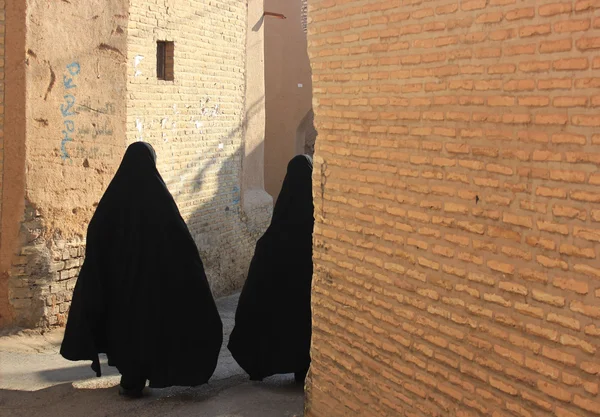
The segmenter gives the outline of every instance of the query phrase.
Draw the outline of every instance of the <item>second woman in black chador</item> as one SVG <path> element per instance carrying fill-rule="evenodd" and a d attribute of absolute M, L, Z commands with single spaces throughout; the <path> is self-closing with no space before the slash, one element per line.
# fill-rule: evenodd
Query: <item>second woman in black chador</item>
<path fill-rule="evenodd" d="M 290 161 L 280 194 L 277 200 L 269 228 L 257 243 L 255 253 L 250 266 L 248 276 L 241 294 L 235 317 L 235 326 L 228 344 L 228 348 L 237 362 L 250 376 L 251 380 L 259 380 L 275 374 L 295 373 L 297 381 L 303 381 L 310 365 L 311 315 L 311 285 L 313 268 L 312 257 L 312 234 L 314 225 L 312 191 L 312 161 L 309 156 L 298 155 Z"/>

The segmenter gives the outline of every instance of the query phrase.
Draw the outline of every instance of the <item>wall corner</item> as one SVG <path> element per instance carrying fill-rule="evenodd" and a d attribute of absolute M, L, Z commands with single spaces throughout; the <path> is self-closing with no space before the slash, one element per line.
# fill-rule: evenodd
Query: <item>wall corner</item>
<path fill-rule="evenodd" d="M 264 148 L 266 117 L 265 108 L 264 51 L 264 0 L 248 0 L 246 52 L 246 100 L 244 122 L 244 149 L 242 175 L 242 197 L 243 209 L 250 233 L 258 237 L 263 232 L 270 220 L 273 204 L 273 199 L 264 189 Z"/>

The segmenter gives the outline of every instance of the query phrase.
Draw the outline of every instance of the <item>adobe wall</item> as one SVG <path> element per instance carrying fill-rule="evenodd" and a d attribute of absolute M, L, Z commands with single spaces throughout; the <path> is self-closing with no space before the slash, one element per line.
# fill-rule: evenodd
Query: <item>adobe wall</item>
<path fill-rule="evenodd" d="M 286 15 L 286 20 L 268 16 L 264 18 L 265 32 L 265 68 L 266 102 L 265 175 L 266 191 L 276 199 L 279 194 L 287 169 L 288 162 L 296 155 L 304 152 L 304 133 L 311 130 L 304 127 L 303 121 L 312 107 L 312 85 L 310 64 L 308 59 L 306 34 L 303 27 L 302 10 L 304 4 L 300 0 L 288 1 L 265 0 L 265 11 Z"/>
<path fill-rule="evenodd" d="M 5 91 L 6 71 L 5 73 L 6 63 L 5 57 L 6 53 L 6 4 L 3 0 L 0 4 L 0 33 L 1 37 L 0 44 L 0 104 L 1 108 L 0 113 L 0 226 L 2 223 L 2 197 L 4 185 L 4 159 L 5 115 Z M 9 316 L 11 313 L 8 301 L 8 276 L 0 275 L 0 326 L 9 320 Z M 2 241 L 2 234 L 0 230 L 0 246 Z"/>
<path fill-rule="evenodd" d="M 10 193 L 3 194 L 2 273 L 8 280 L 8 295 L 15 324 L 33 327 L 64 323 L 72 291 L 82 258 L 86 224 L 119 162 L 125 145 L 125 93 L 126 83 L 124 67 L 126 50 L 127 2 L 111 0 L 76 5 L 66 2 L 31 1 L 21 5 L 11 4 L 7 14 L 7 94 L 12 98 L 6 111 L 11 144 L 5 155 L 11 170 L 5 165 L 5 189 L 10 186 Z"/>
<path fill-rule="evenodd" d="M 0 324 L 42 328 L 65 323 L 73 289 L 84 258 L 86 227 L 100 198 L 117 168 L 128 144 L 140 139 L 151 143 L 158 153 L 158 166 L 198 246 L 215 296 L 227 295 L 242 286 L 256 240 L 269 222 L 273 200 L 264 191 L 263 178 L 264 102 L 253 106 L 244 99 L 248 95 L 260 95 L 265 86 L 245 83 L 247 70 L 262 80 L 262 62 L 246 61 L 248 10 L 245 2 L 227 1 L 93 1 L 81 4 L 32 0 L 23 5 L 10 4 L 7 22 L 7 94 L 14 98 L 7 110 L 5 154 L 3 189 L 0 297 Z M 174 81 L 157 80 L 157 41 L 174 41 Z M 262 1 L 253 1 L 250 10 L 255 21 L 262 12 Z M 262 30 L 252 34 L 257 42 L 263 42 Z M 248 132 L 252 147 L 243 140 Z"/>

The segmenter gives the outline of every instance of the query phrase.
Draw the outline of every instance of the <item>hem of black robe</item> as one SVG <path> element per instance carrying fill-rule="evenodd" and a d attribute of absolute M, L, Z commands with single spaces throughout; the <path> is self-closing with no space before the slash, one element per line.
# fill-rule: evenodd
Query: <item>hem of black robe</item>
<path fill-rule="evenodd" d="M 203 385 L 209 382 L 210 378 L 205 379 L 197 380 L 177 380 L 166 382 L 160 382 L 152 381 L 152 379 L 149 380 L 149 388 L 157 389 L 161 389 L 166 388 L 177 386 L 182 387 L 195 387 Z"/>
<path fill-rule="evenodd" d="M 275 375 L 288 374 L 299 372 L 303 372 L 309 368 L 311 360 L 309 360 L 300 364 L 298 362 L 294 363 L 293 360 L 288 362 L 293 364 L 286 366 L 271 366 L 267 367 L 255 366 L 250 365 L 259 362 L 255 359 L 256 355 L 249 355 L 247 352 L 241 353 L 236 346 L 240 343 L 234 343 L 230 338 L 227 348 L 238 365 L 254 380 L 259 380 L 270 377 Z"/>
<path fill-rule="evenodd" d="M 241 354 L 236 347 L 237 343 L 233 343 L 231 337 L 227 345 L 227 348 L 238 365 L 249 375 L 254 379 L 262 379 L 262 373 L 256 371 L 255 367 L 247 366 L 251 363 L 256 362 L 247 358 L 252 355 L 245 354 Z"/>
<path fill-rule="evenodd" d="M 96 377 L 101 377 L 101 368 L 99 358 L 97 354 L 96 357 L 77 355 L 70 355 L 65 353 L 61 351 L 60 353 L 63 358 L 67 360 L 75 362 L 80 361 L 90 361 L 92 362 L 90 366 L 92 370 L 96 373 Z"/>
<path fill-rule="evenodd" d="M 276 375 L 280 375 L 300 373 L 305 372 L 309 367 L 299 366 L 297 367 L 283 367 L 279 368 L 275 371 L 271 369 L 271 370 L 264 372 L 258 372 L 250 374 L 252 377 L 256 377 L 262 379 L 264 379 Z"/>
<path fill-rule="evenodd" d="M 310 365 L 310 361 L 305 365 L 278 366 L 270 367 L 267 369 L 260 369 L 261 367 L 257 366 L 253 367 L 247 365 L 252 362 L 246 355 L 246 360 L 240 360 L 240 356 L 236 357 L 237 355 L 235 354 L 229 349 L 232 354 L 232 356 L 237 363 L 251 379 L 259 381 L 275 375 L 292 374 L 306 371 Z"/>

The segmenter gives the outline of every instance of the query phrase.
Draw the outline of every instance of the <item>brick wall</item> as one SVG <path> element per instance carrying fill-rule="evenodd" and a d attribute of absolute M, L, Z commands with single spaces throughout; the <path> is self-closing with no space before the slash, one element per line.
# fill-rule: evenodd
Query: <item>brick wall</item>
<path fill-rule="evenodd" d="M 26 12 L 21 6 L 8 8 L 7 23 L 12 41 L 7 43 L 7 64 L 11 55 L 7 86 L 11 89 L 6 128 L 14 132 L 6 137 L 4 174 L 2 238 L 0 254 L 2 280 L 7 284 L 10 311 L 8 324 L 30 327 L 45 327 L 64 323 L 84 251 L 83 242 L 88 222 L 104 190 L 118 166 L 125 147 L 125 65 L 127 1 L 121 0 L 94 0 L 79 4 L 64 2 L 28 2 Z M 56 30 L 57 26 L 69 30 Z"/>
<path fill-rule="evenodd" d="M 398 1 L 314 0 L 309 3 L 309 49 L 313 71 L 317 140 L 314 175 L 315 211 L 315 260 L 312 365 L 308 385 L 307 416 L 543 416 L 568 417 L 600 415 L 599 380 L 600 368 L 600 146 L 598 106 L 600 94 L 600 6 L 597 1 L 471 0 Z"/>
<path fill-rule="evenodd" d="M 305 33 L 307 33 L 308 29 L 308 0 L 302 0 L 301 5 L 301 17 L 302 27 Z"/>
<path fill-rule="evenodd" d="M 308 127 L 305 133 L 305 138 L 304 153 L 313 156 L 314 154 L 315 145 L 318 133 L 314 125 L 314 113 L 315 112 L 311 111 L 308 116 L 308 124 L 307 122 Z"/>
<path fill-rule="evenodd" d="M 77 278 L 84 260 L 85 250 L 85 240 L 79 237 L 74 237 L 70 239 L 59 238 L 47 240 L 37 238 L 29 239 L 12 259 L 12 267 L 10 272 L 9 291 L 10 301 L 15 313 L 17 324 L 23 326 L 44 328 L 52 326 L 66 326 L 68 312 Z M 44 220 L 39 212 L 27 205 L 25 213 L 26 220 L 22 225 L 23 231 L 39 230 L 43 228 Z"/>
<path fill-rule="evenodd" d="M 73 289 L 83 260 L 87 225 L 102 194 L 112 177 L 128 144 L 139 139 L 153 143 L 158 155 L 158 166 L 183 215 L 198 246 L 215 296 L 227 294 L 241 287 L 256 243 L 270 219 L 272 202 L 263 198 L 258 185 L 250 194 L 256 201 L 242 210 L 242 159 L 250 157 L 262 162 L 262 156 L 248 154 L 242 145 L 247 119 L 261 113 L 260 105 L 248 106 L 244 99 L 246 90 L 246 3 L 231 0 L 207 1 L 92 0 L 84 5 L 62 2 L 31 4 L 21 18 L 27 29 L 25 83 L 13 87 L 25 95 L 26 115 L 11 123 L 27 126 L 23 138 L 11 138 L 13 144 L 19 139 L 22 152 L 15 152 L 11 160 L 27 166 L 24 188 L 12 184 L 18 195 L 4 196 L 3 207 L 11 206 L 16 231 L 12 240 L 4 239 L 0 259 L 7 259 L 0 270 L 0 308 L 9 301 L 12 324 L 28 327 L 46 327 L 65 323 Z M 174 81 L 157 80 L 157 41 L 174 41 Z M 260 179 L 263 173 L 255 169 L 248 172 Z M 69 31 L 55 31 L 57 26 L 68 27 Z"/>
<path fill-rule="evenodd" d="M 265 224 L 251 232 L 245 222 L 246 216 L 241 207 L 241 179 L 245 109 L 246 22 L 247 16 L 247 3 L 234 0 L 157 1 L 133 0 L 130 6 L 130 18 L 128 30 L 128 98 L 127 113 L 128 142 L 142 139 L 153 144 L 158 154 L 158 167 L 175 199 L 199 248 L 211 285 L 216 296 L 227 294 L 240 287 L 243 282 L 253 251 L 256 237 L 261 234 L 269 218 L 269 212 L 264 215 Z M 174 41 L 174 81 L 161 81 L 156 78 L 156 41 Z"/>
<path fill-rule="evenodd" d="M 4 60 L 5 30 L 5 0 L 0 0 L 0 64 L 1 62 L 0 69 L 0 201 L 2 200 L 3 178 L 4 143 L 4 104 L 4 71 L 5 65 Z M 1 222 L 2 206 L 0 203 L 0 220 Z"/>
<path fill-rule="evenodd" d="M 2 195 L 4 180 L 4 112 L 5 78 L 4 74 L 5 64 L 5 2 L 2 0 L 0 3 L 0 34 L 1 38 L 0 43 L 0 104 L 1 108 L 0 113 L 0 225 L 2 220 Z M 8 291 L 6 279 L 0 276 L 0 323 L 4 322 L 3 316 L 8 315 L 9 307 L 7 301 Z M 0 242 L 1 240 L 1 229 L 0 231 Z"/>

